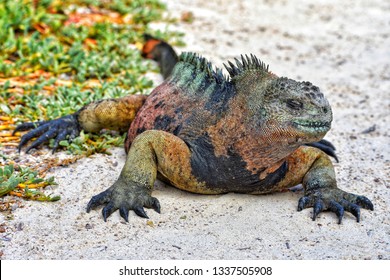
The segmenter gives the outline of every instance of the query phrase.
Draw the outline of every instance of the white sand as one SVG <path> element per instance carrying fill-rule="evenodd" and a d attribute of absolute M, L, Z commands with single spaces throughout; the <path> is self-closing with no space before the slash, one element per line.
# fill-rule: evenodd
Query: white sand
<path fill-rule="evenodd" d="M 222 68 L 222 63 L 243 53 L 253 53 L 265 61 L 274 73 L 294 79 L 310 81 L 321 88 L 332 105 L 334 114 L 333 126 L 326 138 L 335 143 L 341 163 L 335 163 L 339 186 L 343 189 L 369 197 L 374 202 L 375 211 L 362 210 L 361 222 L 357 224 L 352 215 L 346 214 L 342 224 L 338 225 L 334 213 L 322 213 L 315 222 L 311 221 L 311 209 L 296 212 L 298 199 L 303 194 L 287 192 L 263 196 L 231 194 L 213 196 L 192 194 L 164 186 L 158 186 L 153 194 L 161 201 L 162 214 L 147 210 L 154 227 L 145 220 L 130 213 L 129 223 L 124 223 L 116 211 L 105 224 L 100 211 L 84 212 L 90 197 L 109 187 L 116 179 L 125 160 L 123 149 L 113 149 L 113 156 L 95 155 L 67 167 L 57 168 L 51 173 L 60 185 L 52 188 L 54 194 L 60 194 L 62 199 L 56 203 L 25 202 L 25 207 L 16 209 L 12 220 L 6 221 L 6 232 L 1 234 L 2 259 L 384 259 L 390 259 L 389 181 L 390 74 L 390 2 L 381 0 L 334 1 L 255 1 L 227 1 L 186 0 L 182 1 L 168 1 L 171 14 L 179 17 L 183 11 L 193 11 L 195 19 L 192 24 L 180 23 L 173 27 L 185 32 L 188 45 L 183 50 L 199 52 Z M 361 132 L 375 125 L 375 131 L 365 134 Z M 5 218 L 2 214 L 0 224 Z"/>

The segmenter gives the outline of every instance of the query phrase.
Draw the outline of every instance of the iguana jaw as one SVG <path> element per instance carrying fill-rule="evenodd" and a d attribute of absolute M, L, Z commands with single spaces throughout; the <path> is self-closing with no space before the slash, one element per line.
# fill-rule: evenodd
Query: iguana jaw
<path fill-rule="evenodd" d="M 298 121 L 293 121 L 294 126 L 300 130 L 304 131 L 302 132 L 317 133 L 323 133 L 327 132 L 330 128 L 331 124 L 331 122 L 322 121 L 296 120 Z"/>

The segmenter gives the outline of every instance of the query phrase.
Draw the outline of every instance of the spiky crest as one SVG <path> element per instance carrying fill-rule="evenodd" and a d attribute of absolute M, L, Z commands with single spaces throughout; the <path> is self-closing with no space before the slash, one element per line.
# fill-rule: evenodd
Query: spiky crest
<path fill-rule="evenodd" d="M 231 78 L 233 78 L 249 70 L 256 70 L 260 71 L 264 73 L 270 73 L 269 70 L 269 65 L 267 65 L 259 59 L 254 55 L 250 53 L 250 57 L 247 55 L 241 55 L 241 61 L 235 57 L 235 61 L 236 65 L 235 65 L 230 61 L 228 61 L 229 66 L 224 64 L 224 66 L 229 73 Z"/>
<path fill-rule="evenodd" d="M 203 57 L 195 53 L 189 52 L 184 52 L 179 56 L 179 61 L 185 62 L 190 64 L 196 67 L 196 69 L 202 72 L 206 73 L 209 78 L 215 80 L 216 83 L 221 84 L 227 82 L 228 82 L 228 78 L 223 74 L 222 70 L 216 67 L 214 71 L 212 64 L 207 60 Z"/>

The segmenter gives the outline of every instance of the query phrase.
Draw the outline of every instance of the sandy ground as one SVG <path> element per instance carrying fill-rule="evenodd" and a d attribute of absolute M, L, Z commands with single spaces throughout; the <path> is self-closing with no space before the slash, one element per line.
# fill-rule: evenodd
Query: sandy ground
<path fill-rule="evenodd" d="M 7 231 L 1 234 L 2 259 L 390 259 L 390 218 L 389 214 L 390 196 L 389 184 L 390 170 L 389 126 L 390 120 L 390 19 L 390 2 L 381 0 L 335 1 L 260 1 L 256 0 L 230 1 L 183 0 L 167 2 L 173 16 L 180 16 L 182 12 L 190 11 L 195 15 L 193 24 L 179 23 L 171 27 L 185 32 L 188 45 L 178 51 L 186 50 L 199 52 L 222 68 L 222 62 L 244 53 L 253 53 L 269 64 L 271 71 L 281 76 L 310 81 L 321 88 L 333 106 L 334 118 L 333 126 L 327 137 L 337 146 L 340 163 L 335 163 L 339 186 L 343 189 L 370 197 L 375 205 L 375 211 L 362 210 L 362 220 L 358 224 L 350 214 L 346 214 L 342 224 L 338 226 L 334 213 L 322 213 L 314 223 L 310 218 L 312 210 L 296 211 L 298 200 L 302 193 L 286 192 L 263 196 L 231 194 L 213 196 L 192 194 L 162 185 L 157 186 L 154 194 L 162 203 L 162 215 L 149 210 L 150 220 L 142 219 L 131 213 L 129 223 L 124 223 L 116 212 L 104 223 L 100 211 L 84 212 L 90 198 L 110 186 L 117 177 L 125 160 L 123 149 L 113 149 L 113 156 L 95 155 L 67 167 L 57 168 L 51 173 L 60 185 L 52 188 L 53 194 L 60 194 L 62 198 L 58 203 L 25 202 L 25 206 L 14 211 L 12 220 L 7 221 Z M 48 153 L 42 159 L 53 156 Z M 0 223 L 6 218 L 2 214 Z"/>

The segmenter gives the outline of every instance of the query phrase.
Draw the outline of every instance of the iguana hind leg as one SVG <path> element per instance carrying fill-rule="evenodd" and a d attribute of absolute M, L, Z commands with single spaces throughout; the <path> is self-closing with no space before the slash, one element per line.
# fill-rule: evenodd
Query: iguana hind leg
<path fill-rule="evenodd" d="M 140 109 L 148 96 L 142 95 L 131 95 L 120 98 L 112 99 L 105 99 L 95 102 L 93 102 L 85 106 L 77 112 L 78 117 L 78 121 L 82 129 L 89 132 L 98 132 L 104 128 L 124 132 L 126 132 L 139 109 Z"/>
<path fill-rule="evenodd" d="M 21 141 L 18 147 L 19 152 L 31 139 L 38 138 L 26 149 L 26 153 L 32 149 L 37 147 L 42 144 L 46 143 L 51 139 L 55 139 L 53 152 L 58 148 L 60 141 L 68 138 L 70 140 L 78 136 L 81 130 L 97 133 L 104 128 L 124 132 L 128 129 L 137 112 L 142 106 L 148 96 L 142 95 L 133 95 L 115 99 L 105 99 L 95 102 L 90 103 L 86 105 L 78 111 L 72 114 L 53 120 L 23 123 L 17 126 L 14 132 L 30 130 L 29 132 L 22 136 Z"/>
<path fill-rule="evenodd" d="M 104 220 L 115 211 L 119 209 L 121 215 L 127 222 L 129 210 L 133 210 L 137 215 L 148 218 L 143 207 L 152 208 L 160 213 L 160 205 L 157 199 L 151 196 L 154 184 L 158 172 L 173 185 L 193 192 L 210 193 L 202 183 L 197 181 L 191 173 L 190 159 L 191 153 L 184 141 L 170 133 L 158 130 L 149 130 L 142 133 L 135 138 L 129 151 L 125 165 L 117 181 L 109 188 L 105 191 L 93 197 L 88 204 L 87 208 L 87 212 L 101 205 L 104 205 L 102 212 Z"/>

